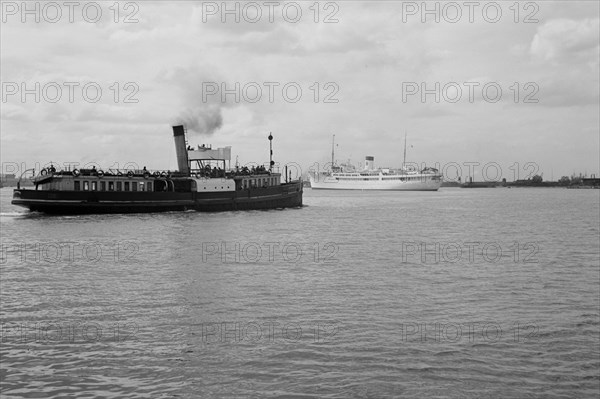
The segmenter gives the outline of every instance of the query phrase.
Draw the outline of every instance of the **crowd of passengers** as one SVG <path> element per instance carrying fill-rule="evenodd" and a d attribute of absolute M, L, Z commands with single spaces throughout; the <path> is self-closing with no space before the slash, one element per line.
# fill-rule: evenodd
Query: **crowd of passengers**
<path fill-rule="evenodd" d="M 212 168 L 208 164 L 205 167 L 199 170 L 196 174 L 201 177 L 214 178 L 222 177 L 245 176 L 259 174 L 270 174 L 271 172 L 261 165 L 249 168 L 245 166 L 241 168 L 237 165 L 235 170 L 227 172 L 221 168 L 216 166 Z M 85 175 L 99 176 L 99 172 L 94 165 L 91 169 L 82 169 L 80 172 Z M 55 167 L 51 165 L 47 170 L 51 174 L 57 173 Z M 100 171 L 100 174 L 105 175 L 112 175 L 112 173 Z M 144 165 L 142 172 L 142 174 L 149 173 Z M 172 175 L 171 170 L 166 174 Z M 117 175 L 121 175 L 122 173 L 117 172 Z"/>
<path fill-rule="evenodd" d="M 208 165 L 196 173 L 198 177 L 214 178 L 223 177 L 246 176 L 260 174 L 270 174 L 270 171 L 263 166 L 254 166 L 250 168 L 246 166 L 241 168 L 236 166 L 236 170 L 227 172 L 222 169 L 223 168 L 217 167 L 212 168 Z"/>

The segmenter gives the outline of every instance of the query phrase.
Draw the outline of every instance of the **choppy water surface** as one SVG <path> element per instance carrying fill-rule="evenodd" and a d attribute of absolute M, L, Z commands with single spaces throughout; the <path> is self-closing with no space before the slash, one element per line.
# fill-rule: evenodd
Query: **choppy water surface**
<path fill-rule="evenodd" d="M 1 261 L 1 397 L 112 397 L 116 398 L 269 397 L 595 397 L 600 386 L 599 307 L 600 283 L 599 231 L 600 193 L 596 190 L 527 189 L 442 189 L 436 193 L 305 192 L 304 209 L 203 214 L 194 212 L 155 214 L 52 217 L 29 213 L 10 205 L 11 189 L 1 189 L 2 256 Z"/>

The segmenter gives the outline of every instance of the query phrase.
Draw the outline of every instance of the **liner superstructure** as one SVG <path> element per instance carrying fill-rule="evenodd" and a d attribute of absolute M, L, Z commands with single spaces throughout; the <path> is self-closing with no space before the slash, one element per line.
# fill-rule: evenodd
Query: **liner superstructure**
<path fill-rule="evenodd" d="M 313 172 L 309 173 L 310 183 L 312 189 L 348 190 L 387 190 L 410 191 L 437 191 L 440 187 L 442 183 L 442 176 L 436 168 L 425 168 L 420 171 L 414 171 L 403 169 L 397 169 L 381 168 L 375 169 L 374 164 L 374 157 L 368 155 L 365 159 L 365 168 L 359 172 L 350 165 L 334 166 L 330 172 Z"/>

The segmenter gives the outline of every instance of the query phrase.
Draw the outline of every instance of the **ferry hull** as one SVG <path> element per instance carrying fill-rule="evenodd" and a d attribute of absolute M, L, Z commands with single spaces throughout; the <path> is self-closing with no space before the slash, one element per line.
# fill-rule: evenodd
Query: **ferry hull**
<path fill-rule="evenodd" d="M 117 213 L 140 213 L 193 210 L 207 212 L 295 207 L 302 206 L 302 182 L 295 182 L 274 187 L 249 189 L 229 192 L 210 193 L 190 192 L 97 192 L 65 191 L 35 190 L 14 190 L 12 204 L 28 208 L 29 210 L 53 214 L 94 214 Z"/>
<path fill-rule="evenodd" d="M 302 200 L 303 190 L 301 182 L 296 182 L 274 187 L 247 189 L 233 192 L 211 193 L 195 193 L 194 209 L 203 212 L 212 212 L 238 210 L 251 210 L 296 207 L 302 206 Z"/>

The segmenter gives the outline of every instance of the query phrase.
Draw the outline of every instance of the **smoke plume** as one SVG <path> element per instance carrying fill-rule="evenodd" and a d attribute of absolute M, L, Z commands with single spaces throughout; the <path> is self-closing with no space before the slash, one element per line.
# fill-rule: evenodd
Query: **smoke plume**
<path fill-rule="evenodd" d="M 234 105 L 222 100 L 220 95 L 205 96 L 203 92 L 204 85 L 208 82 L 223 82 L 225 80 L 215 72 L 219 69 L 209 66 L 196 65 L 185 67 L 177 67 L 160 75 L 158 79 L 169 83 L 179 91 L 179 102 L 178 109 L 173 113 L 172 122 L 179 125 L 184 125 L 189 132 L 194 134 L 207 136 L 211 135 L 221 127 L 223 123 L 222 109 Z"/>
<path fill-rule="evenodd" d="M 176 119 L 176 124 L 184 125 L 188 131 L 203 135 L 211 135 L 222 126 L 223 120 L 220 104 L 202 104 L 182 111 Z"/>

